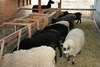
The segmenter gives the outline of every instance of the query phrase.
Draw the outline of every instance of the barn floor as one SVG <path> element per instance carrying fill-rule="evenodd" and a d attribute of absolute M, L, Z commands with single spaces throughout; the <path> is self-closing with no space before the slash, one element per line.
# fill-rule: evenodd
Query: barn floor
<path fill-rule="evenodd" d="M 97 30 L 93 22 L 93 20 L 86 19 L 82 18 L 82 24 L 79 24 L 74 27 L 82 29 L 85 33 L 85 36 L 86 40 L 85 44 L 83 48 L 83 52 L 82 50 L 81 54 L 77 55 L 75 59 L 75 63 L 77 63 L 75 65 L 71 65 L 71 62 L 70 61 L 66 61 L 65 56 L 64 58 L 64 54 L 63 57 L 59 58 L 60 57 L 57 57 L 57 61 L 58 61 L 56 65 L 56 67 L 100 67 L 100 34 Z"/>

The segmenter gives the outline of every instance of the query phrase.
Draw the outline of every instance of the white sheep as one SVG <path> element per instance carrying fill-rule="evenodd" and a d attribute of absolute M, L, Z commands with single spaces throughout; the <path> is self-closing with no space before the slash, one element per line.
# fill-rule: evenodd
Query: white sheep
<path fill-rule="evenodd" d="M 2 63 L 0 67 L 55 67 L 55 59 L 54 61 L 55 56 L 55 52 L 53 48 L 45 46 L 40 46 L 42 47 L 38 47 L 27 50 L 22 50 L 16 51 L 13 53 L 9 54 L 5 54 L 3 58 Z"/>
<path fill-rule="evenodd" d="M 64 43 L 63 44 L 63 52 L 66 56 L 69 61 L 70 56 L 71 58 L 72 56 L 72 64 L 74 64 L 74 58 L 76 55 L 77 54 L 81 51 L 83 46 L 85 42 L 85 38 L 84 33 L 81 29 L 75 28 L 77 29 L 74 29 L 70 31 L 65 39 Z"/>

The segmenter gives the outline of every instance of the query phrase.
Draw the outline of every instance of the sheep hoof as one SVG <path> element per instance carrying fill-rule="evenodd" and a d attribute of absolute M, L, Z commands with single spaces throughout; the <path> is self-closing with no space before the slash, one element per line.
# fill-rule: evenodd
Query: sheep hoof
<path fill-rule="evenodd" d="M 61 57 L 62 57 L 62 55 L 58 56 Z"/>
<path fill-rule="evenodd" d="M 78 24 L 77 22 L 76 25 Z"/>
<path fill-rule="evenodd" d="M 76 64 L 74 63 L 76 62 L 72 62 L 72 65 Z"/>
<path fill-rule="evenodd" d="M 81 52 L 80 50 L 78 54 L 81 54 Z"/>
<path fill-rule="evenodd" d="M 68 61 L 70 61 L 69 57 L 67 60 Z"/>

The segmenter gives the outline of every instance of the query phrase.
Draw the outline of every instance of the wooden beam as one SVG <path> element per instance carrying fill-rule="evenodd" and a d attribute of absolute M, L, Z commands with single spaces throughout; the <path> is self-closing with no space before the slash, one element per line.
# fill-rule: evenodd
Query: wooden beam
<path fill-rule="evenodd" d="M 95 11 L 97 9 L 71 9 L 61 8 L 61 10 L 79 10 L 90 11 L 90 10 Z"/>
<path fill-rule="evenodd" d="M 33 19 L 14 19 L 14 21 L 33 21 L 33 22 L 37 20 Z"/>

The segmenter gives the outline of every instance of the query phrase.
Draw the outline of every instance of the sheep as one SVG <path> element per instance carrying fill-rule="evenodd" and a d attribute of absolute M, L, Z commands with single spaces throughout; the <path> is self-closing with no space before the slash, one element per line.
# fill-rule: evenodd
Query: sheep
<path fill-rule="evenodd" d="M 81 24 L 81 19 L 82 13 L 78 12 L 72 13 L 67 12 L 69 11 L 65 11 L 63 14 L 58 17 L 59 18 L 65 16 L 69 14 L 72 14 L 76 16 L 75 20 L 77 20 L 76 24 L 78 24 L 79 20 Z"/>
<path fill-rule="evenodd" d="M 60 43 L 59 42 L 60 37 L 58 33 L 59 32 L 57 32 L 53 30 L 40 30 L 39 32 L 35 32 L 37 33 L 33 35 L 32 38 L 27 38 L 23 40 L 20 42 L 20 46 L 19 49 L 29 49 L 33 47 L 38 47 L 43 45 L 47 46 L 51 46 L 52 48 L 56 49 L 56 47 L 58 47 L 60 54 L 60 58 L 62 56 L 62 52 Z M 13 49 L 16 50 L 16 49 L 17 48 Z"/>
<path fill-rule="evenodd" d="M 69 30 L 69 23 L 66 21 L 59 21 L 55 23 L 47 26 L 44 28 L 42 29 L 45 30 L 52 29 L 58 31 L 60 34 L 61 35 L 60 40 L 64 41 L 64 39 L 67 35 Z"/>
<path fill-rule="evenodd" d="M 9 53 L 4 55 L 2 61 L 1 65 L 0 66 L 1 67 L 55 67 L 55 59 L 54 61 L 55 55 L 55 50 L 53 48 L 45 46 L 41 46 L 39 47 L 34 48 L 27 50 L 22 50 L 16 51 L 13 53 Z"/>
<path fill-rule="evenodd" d="M 72 64 L 74 64 L 75 63 L 74 58 L 79 52 L 80 54 L 80 50 L 81 52 L 83 45 L 84 47 L 85 39 L 84 32 L 80 29 L 78 28 L 76 28 L 70 31 L 65 39 L 64 43 L 63 44 L 63 52 L 66 56 L 68 61 L 71 56 L 72 58 Z"/>
<path fill-rule="evenodd" d="M 67 12 L 69 11 L 65 11 L 62 15 L 58 16 L 58 18 L 65 16 L 70 13 Z"/>
<path fill-rule="evenodd" d="M 69 14 L 64 16 L 63 16 L 59 18 L 54 18 L 51 20 L 53 24 L 54 23 L 60 21 L 64 20 L 62 21 L 68 21 L 69 23 L 69 28 L 72 29 L 74 28 L 74 23 L 76 16 L 73 14 Z"/>
<path fill-rule="evenodd" d="M 54 1 L 50 0 L 49 1 L 47 5 L 42 5 L 41 7 L 42 9 L 46 9 L 51 8 L 51 4 L 54 4 Z M 38 5 L 35 5 L 31 8 L 34 9 L 38 9 Z M 32 10 L 32 12 L 37 12 L 39 10 Z"/>
<path fill-rule="evenodd" d="M 77 17 L 74 19 L 78 21 L 77 22 L 76 24 L 78 24 L 79 20 L 81 24 L 81 19 L 82 13 L 78 12 L 77 12 L 73 14 Z"/>

